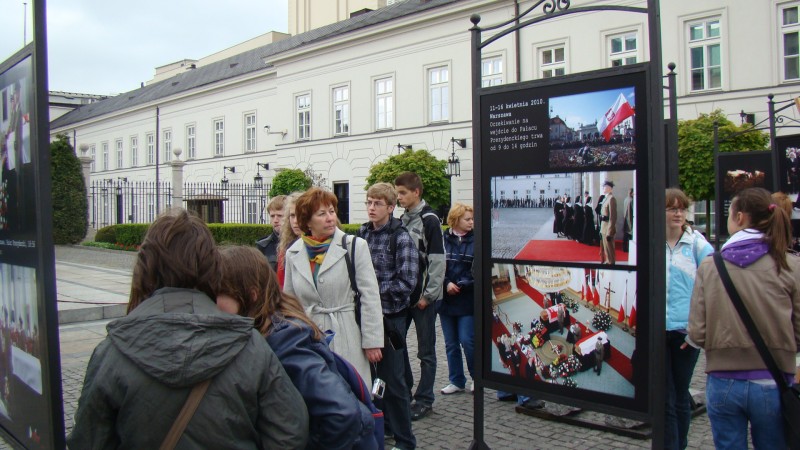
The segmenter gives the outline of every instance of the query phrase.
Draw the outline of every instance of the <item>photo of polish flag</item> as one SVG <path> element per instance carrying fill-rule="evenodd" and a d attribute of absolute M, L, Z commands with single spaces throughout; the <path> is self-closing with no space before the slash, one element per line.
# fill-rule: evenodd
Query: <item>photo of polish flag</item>
<path fill-rule="evenodd" d="M 607 142 L 610 141 L 613 129 L 629 117 L 634 116 L 635 112 L 622 93 L 621 92 L 618 96 L 616 101 L 598 121 L 598 130 L 603 136 Z"/>

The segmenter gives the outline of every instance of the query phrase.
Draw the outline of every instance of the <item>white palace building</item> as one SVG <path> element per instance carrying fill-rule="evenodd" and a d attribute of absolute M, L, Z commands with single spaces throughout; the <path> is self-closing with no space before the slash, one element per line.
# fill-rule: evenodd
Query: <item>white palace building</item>
<path fill-rule="evenodd" d="M 370 167 L 397 153 L 400 145 L 427 150 L 444 161 L 451 153 L 451 138 L 466 139 L 466 148 L 454 147 L 461 162 L 461 176 L 453 178 L 452 200 L 469 202 L 473 200 L 472 125 L 470 81 L 470 15 L 480 14 L 482 27 L 505 21 L 536 3 L 520 0 L 289 0 L 289 34 L 271 32 L 200 60 L 183 60 L 157 69 L 156 77 L 141 88 L 80 107 L 52 121 L 51 135 L 65 134 L 93 158 L 92 180 L 155 181 L 157 160 L 160 164 L 160 180 L 168 180 L 173 150 L 180 147 L 185 182 L 218 182 L 224 177 L 235 183 L 251 183 L 258 173 L 267 184 L 280 168 L 313 169 L 339 197 L 349 202 L 350 223 L 366 221 L 364 186 Z M 777 102 L 800 96 L 800 1 L 661 0 L 663 63 L 676 62 L 679 119 L 691 119 L 719 108 L 736 123 L 753 113 L 755 123 L 767 118 L 767 94 L 773 93 Z M 649 60 L 647 14 L 595 12 L 570 15 L 528 27 L 495 42 L 483 52 L 483 85 L 488 86 L 570 74 Z M 571 7 L 605 4 L 646 7 L 641 0 L 571 0 Z M 586 187 L 597 199 L 603 174 L 598 174 Z M 578 188 L 550 178 L 550 187 L 576 192 Z M 577 131 L 591 124 L 568 124 Z M 546 199 L 557 195 L 553 192 L 543 192 Z M 546 176 L 537 189 L 549 183 Z"/>

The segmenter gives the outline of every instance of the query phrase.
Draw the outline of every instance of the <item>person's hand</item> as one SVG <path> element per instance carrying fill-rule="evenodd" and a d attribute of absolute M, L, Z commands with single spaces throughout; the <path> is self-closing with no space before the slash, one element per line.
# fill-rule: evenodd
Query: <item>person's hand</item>
<path fill-rule="evenodd" d="M 460 288 L 455 284 L 451 282 L 449 282 L 447 286 L 447 293 L 450 295 L 455 295 L 459 293 L 460 292 Z"/>
<path fill-rule="evenodd" d="M 687 342 L 683 342 L 680 347 L 681 350 L 685 350 L 689 346 Z"/>
<path fill-rule="evenodd" d="M 429 303 L 427 299 L 423 297 L 419 300 L 419 301 L 416 306 L 418 309 L 422 310 L 426 309 L 429 305 Z"/>
<path fill-rule="evenodd" d="M 376 363 L 382 360 L 382 348 L 371 348 L 369 349 L 364 349 L 364 352 L 367 358 L 370 363 Z"/>

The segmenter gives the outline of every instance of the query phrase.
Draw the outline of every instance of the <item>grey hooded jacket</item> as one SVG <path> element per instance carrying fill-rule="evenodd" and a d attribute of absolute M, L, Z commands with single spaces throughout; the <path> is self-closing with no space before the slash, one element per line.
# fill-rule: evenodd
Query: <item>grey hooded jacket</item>
<path fill-rule="evenodd" d="M 209 448 L 244 449 L 273 448 L 287 449 L 304 448 L 308 437 L 308 418 L 305 403 L 263 337 L 253 329 L 252 319 L 225 314 L 202 292 L 186 289 L 164 288 L 157 291 L 127 316 L 108 324 L 108 337 L 97 346 L 89 362 L 72 432 L 67 441 L 71 449 L 133 449 L 158 448 L 178 415 L 193 385 L 213 377 L 211 384 L 176 447 L 180 449 Z"/>

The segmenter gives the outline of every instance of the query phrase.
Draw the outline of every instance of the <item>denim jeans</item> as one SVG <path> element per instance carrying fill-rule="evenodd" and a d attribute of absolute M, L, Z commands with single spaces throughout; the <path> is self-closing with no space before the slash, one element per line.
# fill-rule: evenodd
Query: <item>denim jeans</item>
<path fill-rule="evenodd" d="M 409 389 L 406 383 L 405 368 L 408 364 L 406 349 L 395 350 L 391 345 L 385 345 L 383 351 L 383 359 L 377 363 L 377 376 L 386 383 L 386 390 L 380 406 L 385 414 L 387 427 L 395 436 L 395 447 L 407 450 L 416 448 L 416 440 L 412 431 L 410 407 L 410 398 Z M 405 342 L 406 336 L 406 316 L 392 318 L 386 317 L 387 326 L 392 327 L 400 333 Z"/>
<path fill-rule="evenodd" d="M 435 305 L 430 304 L 423 310 L 412 305 L 406 323 L 406 333 L 413 319 L 416 329 L 418 349 L 417 357 L 420 361 L 420 379 L 413 397 L 418 404 L 426 406 L 432 406 L 434 402 L 434 394 L 433 390 L 437 365 L 435 350 L 435 320 L 436 316 Z M 409 390 L 414 384 L 409 358 L 407 358 L 405 376 Z"/>
<path fill-rule="evenodd" d="M 689 388 L 694 369 L 699 355 L 699 349 L 688 346 L 684 349 L 679 348 L 685 343 L 686 335 L 678 331 L 668 331 L 666 336 L 665 369 L 666 374 L 665 379 L 666 383 L 665 432 L 664 448 L 668 450 L 677 449 L 684 450 L 688 444 L 688 433 L 691 420 L 691 396 L 689 392 Z"/>
<path fill-rule="evenodd" d="M 462 389 L 466 387 L 466 378 L 464 372 L 462 358 L 462 346 L 470 377 L 474 379 L 474 315 L 468 315 L 456 316 L 441 314 L 440 312 L 439 316 L 445 343 L 450 383 Z"/>
<path fill-rule="evenodd" d="M 721 378 L 708 374 L 706 390 L 708 416 L 710 421 L 715 447 L 719 449 L 748 449 L 747 429 L 750 422 L 752 440 L 755 449 L 779 449 L 786 448 L 780 402 L 779 391 L 773 380 L 740 380 Z"/>

